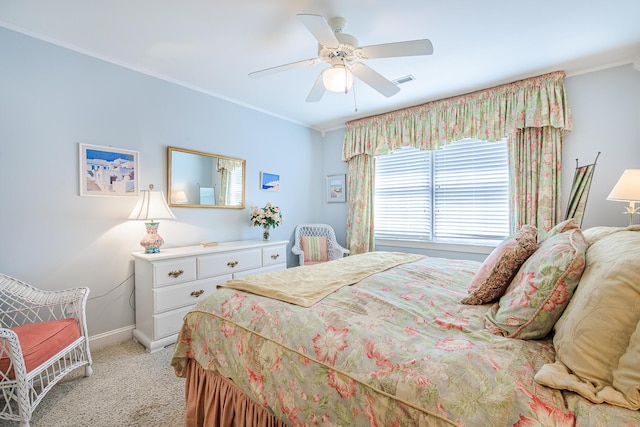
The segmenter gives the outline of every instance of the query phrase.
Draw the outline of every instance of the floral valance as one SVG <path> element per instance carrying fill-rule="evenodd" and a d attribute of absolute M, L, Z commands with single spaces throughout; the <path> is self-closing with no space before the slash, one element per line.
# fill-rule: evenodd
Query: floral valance
<path fill-rule="evenodd" d="M 572 129 L 571 115 L 566 96 L 564 85 L 565 72 L 556 72 L 464 95 L 428 103 L 389 113 L 348 122 L 343 147 L 342 160 L 346 161 L 357 155 L 364 154 L 372 155 L 384 153 L 401 147 L 408 146 L 426 150 L 439 148 L 446 144 L 465 138 L 475 138 L 492 141 L 508 136 L 513 129 L 549 126 L 567 131 Z"/>

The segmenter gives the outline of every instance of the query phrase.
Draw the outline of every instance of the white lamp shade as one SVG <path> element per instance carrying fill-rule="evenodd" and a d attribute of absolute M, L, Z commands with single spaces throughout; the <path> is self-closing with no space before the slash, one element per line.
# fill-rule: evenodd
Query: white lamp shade
<path fill-rule="evenodd" d="M 179 204 L 188 202 L 188 199 L 185 191 L 184 190 L 180 190 L 175 193 L 175 194 L 172 201 L 174 203 L 179 203 Z"/>
<path fill-rule="evenodd" d="M 323 71 L 323 84 L 327 90 L 335 92 L 344 92 L 352 87 L 353 83 L 353 75 L 351 71 L 345 68 L 345 65 L 337 64 Z"/>
<path fill-rule="evenodd" d="M 640 169 L 626 169 L 623 173 L 608 196 L 606 200 L 621 201 L 640 201 Z"/>
<path fill-rule="evenodd" d="M 175 219 L 177 219 L 169 208 L 166 202 L 163 192 L 159 191 L 142 190 L 141 195 L 136 205 L 128 218 L 128 219 L 139 220 Z"/>

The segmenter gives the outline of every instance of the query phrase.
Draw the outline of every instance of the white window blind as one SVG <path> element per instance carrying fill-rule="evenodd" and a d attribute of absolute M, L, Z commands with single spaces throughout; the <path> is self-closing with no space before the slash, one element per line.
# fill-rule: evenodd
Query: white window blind
<path fill-rule="evenodd" d="M 506 142 L 489 142 L 467 139 L 450 144 L 434 152 L 435 206 L 434 236 L 436 240 L 462 239 L 481 240 L 502 240 L 509 234 L 508 187 L 509 180 Z"/>
<path fill-rule="evenodd" d="M 494 142 L 466 139 L 447 145 L 443 149 L 431 152 L 408 148 L 397 150 L 390 155 L 376 157 L 376 171 L 374 211 L 375 238 L 458 242 L 502 241 L 509 233 L 508 191 L 508 169 L 506 141 Z"/>
<path fill-rule="evenodd" d="M 243 168 L 239 167 L 234 167 L 230 175 L 229 195 L 229 199 L 228 203 L 233 206 L 242 205 L 243 176 Z"/>
<path fill-rule="evenodd" d="M 375 195 L 374 208 L 374 222 L 375 236 L 379 238 L 422 240 L 432 240 L 432 192 L 431 153 L 411 148 L 401 148 L 388 155 L 376 157 Z"/>

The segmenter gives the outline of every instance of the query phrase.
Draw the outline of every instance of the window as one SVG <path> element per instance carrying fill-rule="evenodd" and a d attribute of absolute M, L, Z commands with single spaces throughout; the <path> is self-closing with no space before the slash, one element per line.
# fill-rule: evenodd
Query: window
<path fill-rule="evenodd" d="M 390 154 L 376 157 L 376 165 L 374 215 L 375 237 L 385 239 L 414 240 L 463 243 L 489 243 L 502 240 L 509 235 L 508 168 L 506 140 L 489 142 L 472 139 L 466 139 L 447 145 L 438 151 L 423 151 L 412 148 L 402 148 Z"/>
<path fill-rule="evenodd" d="M 243 184 L 243 167 L 236 167 L 232 169 L 230 176 L 229 189 L 229 197 L 228 204 L 235 206 L 242 204 Z"/>

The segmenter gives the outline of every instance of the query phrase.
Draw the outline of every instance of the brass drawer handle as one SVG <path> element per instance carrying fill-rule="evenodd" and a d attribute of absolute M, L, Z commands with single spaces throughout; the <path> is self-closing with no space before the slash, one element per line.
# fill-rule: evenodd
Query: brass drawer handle
<path fill-rule="evenodd" d="M 273 254 L 272 256 L 271 254 L 271 259 L 275 260 L 279 258 L 280 254 Z"/>
<path fill-rule="evenodd" d="M 227 263 L 227 267 L 228 266 L 232 268 L 236 267 L 237 266 L 239 262 L 237 261 L 231 261 Z"/>
<path fill-rule="evenodd" d="M 180 270 L 168 272 L 168 276 L 175 278 L 176 278 L 183 274 L 184 272 L 181 268 Z"/>
<path fill-rule="evenodd" d="M 200 290 L 191 292 L 190 296 L 198 298 L 196 297 L 198 297 L 204 293 L 204 290 L 202 289 Z"/>

